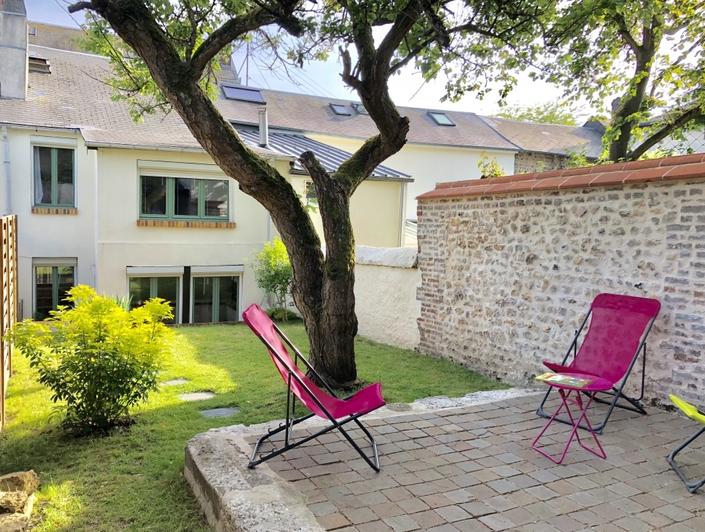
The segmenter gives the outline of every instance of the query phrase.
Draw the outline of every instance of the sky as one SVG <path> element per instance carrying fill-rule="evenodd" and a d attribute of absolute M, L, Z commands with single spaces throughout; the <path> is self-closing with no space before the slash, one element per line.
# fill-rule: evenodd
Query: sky
<path fill-rule="evenodd" d="M 296 82 L 281 73 L 275 73 L 251 60 L 249 64 L 249 84 L 257 87 L 340 98 L 358 99 L 340 80 L 341 66 L 337 57 L 332 57 L 326 62 L 311 62 L 306 64 L 303 69 L 295 69 L 289 74 Z M 457 102 L 441 102 L 444 92 L 444 80 L 440 77 L 430 82 L 423 82 L 420 75 L 411 68 L 407 68 L 398 75 L 393 76 L 389 81 L 390 92 L 397 105 L 434 109 L 443 109 L 470 112 L 486 115 L 496 114 L 500 109 L 495 95 L 490 95 L 481 100 L 472 95 L 467 95 Z M 65 9 L 73 2 L 65 0 L 25 0 L 29 20 L 78 28 L 83 21 L 81 12 L 71 15 Z M 527 76 L 521 76 L 517 86 L 507 100 L 510 105 L 531 106 L 559 100 L 561 93 L 559 89 L 548 84 L 530 80 Z M 245 81 L 244 50 L 235 55 L 233 64 L 240 72 L 241 79 Z M 590 111 L 578 109 L 576 113 L 580 118 L 585 118 Z"/>

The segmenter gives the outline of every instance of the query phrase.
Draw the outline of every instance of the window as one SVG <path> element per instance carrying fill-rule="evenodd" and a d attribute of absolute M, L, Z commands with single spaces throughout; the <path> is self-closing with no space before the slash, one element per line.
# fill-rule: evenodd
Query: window
<path fill-rule="evenodd" d="M 366 109 L 362 103 L 353 103 L 352 105 L 358 114 L 364 115 L 368 115 L 369 114 Z"/>
<path fill-rule="evenodd" d="M 316 191 L 313 181 L 306 181 L 305 186 L 305 190 L 306 206 L 318 206 L 318 201 Z"/>
<path fill-rule="evenodd" d="M 134 308 L 142 305 L 148 300 L 152 298 L 158 297 L 168 301 L 171 305 L 174 317 L 169 323 L 175 323 L 178 317 L 178 311 L 179 281 L 179 277 L 161 276 L 156 277 L 129 277 L 129 286 L 130 308 Z"/>
<path fill-rule="evenodd" d="M 74 192 L 74 149 L 34 146 L 33 151 L 34 165 L 34 204 L 38 206 L 48 206 L 75 207 Z"/>
<path fill-rule="evenodd" d="M 351 112 L 349 108 L 345 105 L 340 104 L 330 103 L 330 107 L 334 114 L 338 115 L 339 116 L 351 116 Z"/>
<path fill-rule="evenodd" d="M 223 85 L 221 88 L 224 96 L 228 99 L 237 100 L 254 103 L 266 103 L 259 89 L 254 89 L 242 87 L 238 87 Z"/>
<path fill-rule="evenodd" d="M 214 219 L 227 220 L 229 216 L 229 184 L 227 180 L 220 180 L 151 176 L 141 176 L 140 197 L 140 217 L 147 218 L 167 218 Z"/>
<path fill-rule="evenodd" d="M 439 112 L 435 112 L 429 111 L 428 113 L 430 117 L 434 120 L 437 125 L 444 126 L 455 126 L 455 124 L 445 113 Z"/>
<path fill-rule="evenodd" d="M 42 320 L 50 316 L 49 312 L 56 309 L 61 304 L 66 304 L 65 300 L 67 293 L 75 284 L 75 264 L 34 264 L 34 319 L 38 320 Z"/>
<path fill-rule="evenodd" d="M 235 276 L 216 276 L 210 277 L 199 276 L 193 277 L 192 304 L 192 323 L 231 322 L 239 321 L 239 278 Z"/>

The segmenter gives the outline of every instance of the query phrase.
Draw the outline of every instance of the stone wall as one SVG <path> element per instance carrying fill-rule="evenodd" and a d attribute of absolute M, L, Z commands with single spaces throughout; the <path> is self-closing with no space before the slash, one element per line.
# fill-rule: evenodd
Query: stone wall
<path fill-rule="evenodd" d="M 416 298 L 416 292 L 421 279 L 417 266 L 417 253 L 415 249 L 405 248 L 377 248 L 358 245 L 356 249 L 355 287 L 356 309 L 359 325 L 359 334 L 376 341 L 394 346 L 412 349 L 417 347 L 419 342 L 419 332 L 417 322 L 420 312 L 420 306 Z"/>
<path fill-rule="evenodd" d="M 519 152 L 515 154 L 514 174 L 519 174 L 535 172 L 540 172 L 565 168 L 568 158 L 564 156 L 559 155 L 534 152 Z"/>
<path fill-rule="evenodd" d="M 594 296 L 602 291 L 659 298 L 663 305 L 648 341 L 646 399 L 665 402 L 670 392 L 701 402 L 705 383 L 705 184 L 700 180 L 602 186 L 493 195 L 478 195 L 455 198 L 443 191 L 434 198 L 419 200 L 419 266 L 422 282 L 418 295 L 421 302 L 420 351 L 453 359 L 481 372 L 514 383 L 525 383 L 543 369 L 541 359 L 561 360 Z"/>

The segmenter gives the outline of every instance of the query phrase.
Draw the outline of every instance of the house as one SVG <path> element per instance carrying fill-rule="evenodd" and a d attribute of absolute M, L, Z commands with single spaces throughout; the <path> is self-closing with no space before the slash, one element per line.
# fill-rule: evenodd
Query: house
<path fill-rule="evenodd" d="M 177 323 L 235 321 L 246 306 L 264 298 L 247 263 L 276 233 L 266 210 L 237 187 L 200 147 L 176 113 L 149 116 L 141 123 L 132 122 L 124 102 L 112 100 L 112 88 L 104 82 L 110 71 L 106 57 L 28 44 L 25 10 L 22 0 L 0 0 L 0 58 L 0 152 L 3 162 L 0 177 L 0 214 L 17 213 L 19 222 L 19 287 L 22 318 L 43 317 L 63 300 L 66 290 L 78 283 L 92 284 L 101 293 L 130 297 L 133 305 L 155 295 L 171 301 Z M 352 197 L 351 210 L 357 242 L 375 246 L 398 246 L 401 242 L 405 189 L 411 178 L 405 173 L 381 165 Z M 294 132 L 271 129 L 268 136 L 241 131 L 252 147 L 288 178 L 304 200 L 315 203 L 315 196 L 306 192 L 307 176 L 295 162 L 295 151 L 305 145 L 331 170 L 349 154 Z"/>

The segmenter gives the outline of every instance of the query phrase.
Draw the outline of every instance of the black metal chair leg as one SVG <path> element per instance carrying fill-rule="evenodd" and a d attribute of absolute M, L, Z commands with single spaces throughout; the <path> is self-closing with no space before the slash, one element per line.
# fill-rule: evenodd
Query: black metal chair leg
<path fill-rule="evenodd" d="M 670 453 L 666 458 L 667 461 L 683 482 L 690 493 L 694 493 L 705 484 L 705 478 L 699 481 L 690 482 L 685 476 L 680 467 L 675 461 L 675 456 L 688 446 L 705 432 L 705 426 L 699 430 L 682 444 Z"/>

